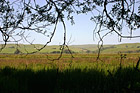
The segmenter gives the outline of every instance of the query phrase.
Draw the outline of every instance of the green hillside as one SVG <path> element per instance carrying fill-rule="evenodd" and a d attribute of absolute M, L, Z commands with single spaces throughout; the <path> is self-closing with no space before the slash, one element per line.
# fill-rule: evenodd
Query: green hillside
<path fill-rule="evenodd" d="M 118 52 L 125 53 L 140 53 L 140 43 L 130 43 L 126 44 L 122 44 L 116 45 L 106 46 L 108 47 L 104 46 L 104 48 L 102 50 L 103 53 L 120 53 Z"/>
<path fill-rule="evenodd" d="M 101 53 L 120 53 L 118 52 L 125 53 L 140 53 L 140 43 L 129 43 L 127 44 L 110 45 L 104 45 L 102 49 L 101 48 Z M 15 53 L 16 50 L 17 52 L 17 48 L 20 52 L 25 53 L 29 53 L 33 52 L 42 47 L 44 46 L 40 44 L 31 45 L 27 45 L 19 44 L 18 46 L 14 44 L 8 44 L 0 53 Z M 86 45 L 73 45 L 69 46 L 69 49 L 74 52 L 77 53 L 98 53 L 98 49 L 97 45 L 93 44 L 90 44 Z M 42 50 L 36 53 L 59 53 L 60 51 L 60 46 L 54 45 L 50 46 L 47 46 Z M 67 50 L 66 48 L 65 50 Z"/>

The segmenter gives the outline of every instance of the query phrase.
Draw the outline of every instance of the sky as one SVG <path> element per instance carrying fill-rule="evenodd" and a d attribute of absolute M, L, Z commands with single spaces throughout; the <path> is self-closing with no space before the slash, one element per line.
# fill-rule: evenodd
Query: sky
<path fill-rule="evenodd" d="M 95 23 L 90 20 L 90 18 L 91 14 L 86 14 L 88 15 L 83 14 L 81 15 L 75 15 L 74 18 L 75 24 L 73 25 L 71 25 L 70 21 L 66 20 L 65 21 L 67 33 L 66 32 L 67 37 L 66 40 L 66 44 L 71 45 L 75 45 L 92 44 L 98 44 L 99 39 L 97 34 L 95 38 L 95 34 L 93 37 L 93 31 L 95 27 Z M 114 44 L 131 43 L 140 43 L 140 38 L 124 39 L 123 38 L 121 42 L 120 43 L 118 35 L 114 33 L 110 34 L 103 39 L 104 43 L 104 45 L 109 44 Z M 48 45 L 59 45 L 63 44 L 63 32 L 64 32 L 63 28 L 62 23 L 59 23 L 57 27 L 56 32 L 52 40 Z M 43 35 L 38 33 L 34 33 L 30 32 L 29 35 L 30 37 L 28 39 L 29 41 L 34 43 L 35 44 L 45 44 L 49 39 L 49 37 Z M 133 35 L 139 35 L 140 37 L 140 30 L 137 30 L 133 32 Z M 49 27 L 51 28 L 48 28 L 48 33 L 53 31 L 53 27 Z M 126 35 L 130 34 L 128 33 L 128 29 L 124 29 L 124 34 L 128 34 Z M 21 43 L 28 44 L 27 42 L 21 41 L 23 42 L 19 42 Z M 104 34 L 103 32 L 102 34 Z"/>
<path fill-rule="evenodd" d="M 70 22 L 66 21 L 67 33 L 67 41 L 69 45 L 74 45 L 91 44 L 98 44 L 99 39 L 97 34 L 96 37 L 95 36 L 93 40 L 93 31 L 95 27 L 95 23 L 90 20 L 90 16 L 91 16 L 90 14 L 86 15 L 79 15 L 75 16 L 74 21 L 75 19 L 75 24 L 73 25 L 70 24 Z M 106 44 L 114 44 L 131 43 L 140 43 L 140 38 L 126 39 L 122 39 L 122 40 L 120 43 L 118 35 L 114 33 L 113 33 L 111 34 L 110 34 L 103 39 L 105 45 Z M 59 25 L 53 40 L 51 44 L 53 45 L 62 44 L 63 40 L 63 36 L 62 25 Z M 140 35 L 140 30 L 135 30 L 137 31 L 133 32 L 133 35 Z M 128 35 L 129 34 L 127 27 L 124 32 L 124 34 Z"/>
<path fill-rule="evenodd" d="M 67 39 L 66 43 L 69 45 L 74 45 L 91 44 L 98 44 L 99 39 L 98 36 L 93 38 L 93 31 L 95 27 L 95 23 L 90 20 L 90 18 L 92 14 L 90 13 L 87 14 L 77 15 L 75 13 L 74 18 L 75 24 L 73 25 L 71 25 L 70 21 L 66 20 L 65 21 L 67 32 Z M 131 43 L 140 43 L 140 38 L 124 39 L 121 40 L 121 43 L 118 36 L 116 35 L 118 34 L 113 33 L 111 34 L 110 34 L 103 39 L 105 45 L 106 44 L 114 44 Z M 56 33 L 55 34 L 53 38 L 51 43 L 48 45 L 58 45 L 63 44 L 63 28 L 61 22 L 57 27 Z M 42 37 L 41 38 L 37 35 L 34 36 L 39 38 L 35 40 L 35 43 L 44 44 L 47 40 L 49 38 L 46 39 Z M 128 35 L 129 35 L 129 29 L 124 27 L 123 32 L 123 34 Z M 136 35 L 140 35 L 140 29 L 139 29 L 133 32 L 134 37 Z M 42 3 L 44 2 L 39 2 Z"/>
<path fill-rule="evenodd" d="M 66 43 L 69 45 L 74 45 L 91 44 L 98 44 L 99 39 L 98 36 L 93 38 L 94 34 L 93 36 L 93 31 L 95 27 L 95 23 L 90 20 L 90 18 L 92 14 L 90 13 L 86 14 L 84 14 L 78 15 L 74 14 L 74 18 L 75 24 L 73 25 L 71 25 L 70 21 L 69 21 L 65 19 L 66 28 L 67 30 L 67 34 Z M 106 44 L 113 44 L 130 43 L 140 43 L 140 38 L 126 39 L 122 39 L 121 43 L 119 40 L 119 38 L 115 33 L 111 33 L 113 34 L 110 34 L 103 39 L 105 45 Z M 51 43 L 48 45 L 59 45 L 63 44 L 63 34 L 64 30 L 63 29 L 62 23 L 59 23 L 57 27 L 56 32 L 53 38 Z M 49 39 L 50 38 L 37 33 L 32 33 L 31 31 L 29 41 L 31 41 L 32 43 L 32 41 L 36 44 L 45 44 Z M 139 29 L 133 32 L 134 37 L 135 35 L 139 35 L 140 37 L 140 29 Z M 129 33 L 127 28 L 124 28 L 123 30 L 124 34 L 128 35 Z M 53 31 L 52 27 L 50 27 L 47 29 L 51 32 Z M 39 3 L 42 4 L 44 0 L 39 0 Z M 27 43 L 23 41 L 23 42 L 20 43 L 25 43 L 25 44 Z M 102 34 L 104 34 L 103 32 Z"/>

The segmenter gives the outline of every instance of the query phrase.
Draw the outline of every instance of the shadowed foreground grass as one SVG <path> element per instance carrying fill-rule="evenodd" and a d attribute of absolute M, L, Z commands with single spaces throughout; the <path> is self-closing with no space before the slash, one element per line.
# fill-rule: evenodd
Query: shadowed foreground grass
<path fill-rule="evenodd" d="M 113 72 L 109 73 L 111 72 L 106 73 L 106 72 L 102 70 L 90 69 L 86 69 L 86 68 L 82 70 L 80 69 L 66 69 L 62 71 L 61 71 L 57 69 L 49 69 L 45 70 L 34 71 L 30 69 L 17 69 L 8 67 L 4 67 L 6 68 L 0 69 L 0 93 L 37 93 L 35 92 L 42 93 L 140 93 L 140 72 L 139 72 L 132 68 L 126 68 L 118 69 Z"/>

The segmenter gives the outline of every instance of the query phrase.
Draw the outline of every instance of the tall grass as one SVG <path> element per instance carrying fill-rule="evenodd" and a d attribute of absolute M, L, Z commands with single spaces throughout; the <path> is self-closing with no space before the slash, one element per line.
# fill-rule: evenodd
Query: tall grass
<path fill-rule="evenodd" d="M 70 56 L 66 55 L 60 60 L 54 61 L 54 62 L 46 60 L 46 56 L 40 55 L 30 55 L 26 57 L 21 57 L 17 55 L 2 55 L 0 59 L 0 93 L 38 93 L 36 92 L 43 93 L 139 93 L 140 91 L 140 72 L 134 69 L 135 66 L 138 59 L 136 54 L 132 54 L 134 55 L 127 55 L 127 58 L 126 58 L 122 60 L 122 65 L 121 69 L 119 64 L 120 60 L 120 56 L 118 55 L 101 55 L 101 59 L 97 64 L 95 55 L 75 55 L 75 59 L 70 59 Z"/>
<path fill-rule="evenodd" d="M 105 71 L 101 70 L 93 69 L 86 69 L 86 68 L 82 70 L 80 69 L 66 69 L 62 71 L 60 71 L 57 69 L 37 70 L 39 71 L 34 72 L 34 71 L 30 69 L 22 70 L 24 69 L 21 70 L 8 67 L 4 67 L 6 68 L 0 70 L 0 92 L 3 93 L 33 93 L 37 92 L 58 93 L 103 93 L 124 93 L 122 92 L 128 93 L 127 91 L 135 93 L 138 92 L 140 92 L 140 72 L 138 72 L 132 68 L 128 68 L 118 69 L 110 75 L 111 74 L 106 74 Z"/>

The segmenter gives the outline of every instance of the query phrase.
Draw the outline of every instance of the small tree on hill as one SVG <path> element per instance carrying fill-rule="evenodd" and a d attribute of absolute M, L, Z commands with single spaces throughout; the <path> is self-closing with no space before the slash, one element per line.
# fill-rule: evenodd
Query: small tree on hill
<path fill-rule="evenodd" d="M 17 50 L 13 53 L 15 54 L 19 54 L 22 53 L 19 49 L 15 49 Z"/>

